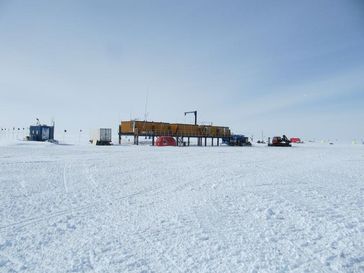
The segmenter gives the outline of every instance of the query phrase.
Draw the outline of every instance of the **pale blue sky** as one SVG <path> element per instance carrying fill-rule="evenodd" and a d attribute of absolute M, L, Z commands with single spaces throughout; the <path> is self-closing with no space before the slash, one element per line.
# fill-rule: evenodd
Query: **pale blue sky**
<path fill-rule="evenodd" d="M 259 135 L 262 129 L 267 136 L 283 133 L 311 138 L 364 138 L 364 0 L 341 0 L 273 1 L 269 0 L 233 1 L 74 1 L 20 1 L 0 0 L 0 127 L 27 126 L 38 117 L 45 123 L 55 118 L 58 128 L 73 130 L 104 126 L 116 128 L 120 119 L 144 118 L 146 93 L 149 93 L 148 120 L 174 122 L 192 122 L 192 117 L 184 118 L 183 111 L 199 109 L 200 121 L 229 126 L 236 132 Z"/>

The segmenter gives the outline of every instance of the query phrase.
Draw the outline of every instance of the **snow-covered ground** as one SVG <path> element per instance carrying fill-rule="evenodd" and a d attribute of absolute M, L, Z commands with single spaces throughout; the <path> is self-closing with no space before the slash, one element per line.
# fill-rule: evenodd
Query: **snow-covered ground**
<path fill-rule="evenodd" d="M 364 272 L 364 145 L 303 144 L 291 148 L 245 147 L 178 147 L 159 148 L 147 146 L 118 146 L 108 147 L 57 145 L 42 143 L 11 142 L 0 145 L 0 272 L 212 272 Z"/>

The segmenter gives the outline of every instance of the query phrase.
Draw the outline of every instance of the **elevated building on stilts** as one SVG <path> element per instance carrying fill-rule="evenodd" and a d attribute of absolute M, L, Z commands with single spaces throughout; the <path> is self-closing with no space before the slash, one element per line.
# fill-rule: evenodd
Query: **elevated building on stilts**
<path fill-rule="evenodd" d="M 141 121 L 122 121 L 119 126 L 119 143 L 121 143 L 122 136 L 134 136 L 134 144 L 139 145 L 139 137 L 148 137 L 152 139 L 152 144 L 155 145 L 155 139 L 158 137 L 166 136 L 175 138 L 178 146 L 186 145 L 189 146 L 192 138 L 197 139 L 197 146 L 207 146 L 208 139 L 213 147 L 215 145 L 220 146 L 220 140 L 224 138 L 229 138 L 231 134 L 229 127 L 206 125 L 170 123 L 161 122 Z"/>

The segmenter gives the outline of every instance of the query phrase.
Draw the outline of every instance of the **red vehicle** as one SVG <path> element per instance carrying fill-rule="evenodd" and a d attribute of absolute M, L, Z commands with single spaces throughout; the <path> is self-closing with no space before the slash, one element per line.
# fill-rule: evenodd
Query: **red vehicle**
<path fill-rule="evenodd" d="M 158 137 L 156 140 L 155 146 L 156 145 L 157 146 L 177 146 L 176 140 L 172 137 L 168 136 L 161 136 L 163 137 Z"/>
<path fill-rule="evenodd" d="M 291 143 L 303 143 L 300 138 L 296 137 L 292 137 L 294 138 L 290 138 Z"/>

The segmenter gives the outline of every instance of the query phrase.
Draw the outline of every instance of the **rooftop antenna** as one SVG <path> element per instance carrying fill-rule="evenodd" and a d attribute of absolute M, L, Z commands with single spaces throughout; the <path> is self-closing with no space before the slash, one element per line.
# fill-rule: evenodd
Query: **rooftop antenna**
<path fill-rule="evenodd" d="M 145 106 L 144 121 L 147 121 L 148 111 L 147 113 L 148 103 L 149 91 L 147 91 L 146 98 Z"/>

